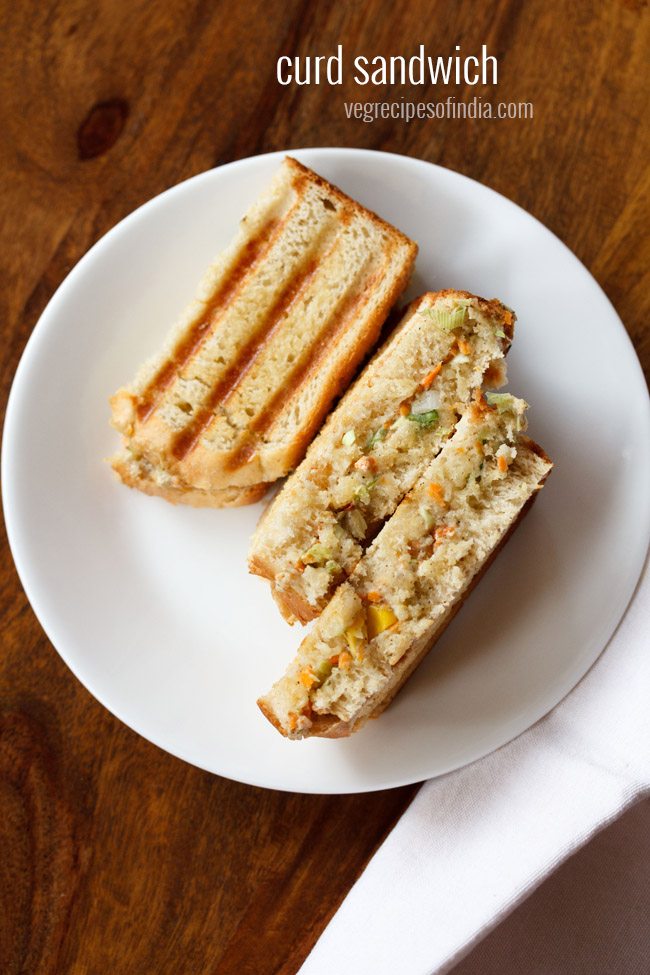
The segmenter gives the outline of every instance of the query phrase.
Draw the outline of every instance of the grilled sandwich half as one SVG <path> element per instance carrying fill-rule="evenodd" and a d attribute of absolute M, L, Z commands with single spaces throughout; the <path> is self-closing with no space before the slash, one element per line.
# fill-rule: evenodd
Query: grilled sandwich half
<path fill-rule="evenodd" d="M 358 365 L 377 340 L 384 318 L 408 282 L 418 247 L 414 242 L 295 160 L 286 157 L 267 190 L 245 215 L 235 240 L 207 271 L 197 297 L 171 332 L 162 351 L 142 368 L 133 382 L 111 397 L 112 423 L 123 434 L 123 448 L 111 463 L 126 484 L 175 502 L 214 507 L 249 503 L 261 497 L 269 483 L 285 475 L 299 462 L 335 397 L 346 387 Z"/>
<path fill-rule="evenodd" d="M 514 336 L 514 314 L 497 300 L 487 301 L 466 292 L 448 291 L 426 294 L 412 303 L 399 326 L 337 406 L 301 463 L 266 512 L 254 536 L 249 555 L 250 570 L 271 580 L 275 599 L 287 621 L 306 622 L 321 613 L 335 589 L 353 570 L 364 550 L 451 434 L 460 411 L 482 385 L 495 388 L 505 381 L 504 357 Z"/>
<path fill-rule="evenodd" d="M 282 735 L 292 738 L 313 736 L 340 737 L 357 730 L 370 717 L 380 714 L 431 647 L 538 494 L 553 465 L 540 447 L 523 435 L 525 403 L 507 394 L 489 393 L 467 408 L 455 431 L 381 531 L 347 580 L 339 587 L 283 676 L 257 704 Z"/>

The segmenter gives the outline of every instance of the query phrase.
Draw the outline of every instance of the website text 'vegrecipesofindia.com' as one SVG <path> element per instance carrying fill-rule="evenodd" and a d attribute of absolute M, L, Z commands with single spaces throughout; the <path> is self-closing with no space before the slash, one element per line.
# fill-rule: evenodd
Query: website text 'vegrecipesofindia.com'
<path fill-rule="evenodd" d="M 358 119 L 368 124 L 381 119 L 399 119 L 407 122 L 426 119 L 532 119 L 534 115 L 534 105 L 530 102 L 492 102 L 477 96 L 466 101 L 450 96 L 437 101 L 409 101 L 403 97 L 398 100 L 388 101 L 366 101 L 344 102 L 344 111 L 348 119 Z"/>

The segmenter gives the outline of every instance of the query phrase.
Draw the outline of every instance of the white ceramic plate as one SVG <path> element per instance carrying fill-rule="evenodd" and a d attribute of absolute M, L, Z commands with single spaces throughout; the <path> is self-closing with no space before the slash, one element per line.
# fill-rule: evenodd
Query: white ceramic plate
<path fill-rule="evenodd" d="M 555 460 L 556 468 L 533 510 L 436 647 L 385 715 L 348 740 L 288 742 L 276 733 L 256 708 L 255 698 L 280 675 L 302 636 L 282 622 L 264 582 L 247 574 L 245 551 L 262 506 L 222 511 L 184 509 L 119 486 L 103 460 L 118 444 L 109 426 L 107 398 L 157 346 L 192 293 L 203 269 L 230 238 L 242 213 L 271 175 L 283 154 L 276 153 L 223 166 L 170 189 L 132 214 L 94 246 L 63 283 L 35 328 L 16 375 L 8 410 L 3 443 L 3 496 L 10 543 L 25 590 L 49 638 L 78 678 L 113 714 L 154 743 L 187 761 L 233 779 L 277 789 L 329 793 L 375 790 L 436 776 L 483 756 L 531 726 L 570 690 L 602 651 L 627 606 L 642 566 L 650 528 L 650 410 L 641 370 L 623 326 L 600 288 L 565 246 L 530 215 L 493 191 L 456 173 L 409 158 L 354 149 L 309 149 L 294 155 L 419 241 L 420 253 L 409 297 L 429 288 L 460 288 L 503 299 L 520 317 L 509 361 L 510 389 L 530 401 L 530 431 Z"/>

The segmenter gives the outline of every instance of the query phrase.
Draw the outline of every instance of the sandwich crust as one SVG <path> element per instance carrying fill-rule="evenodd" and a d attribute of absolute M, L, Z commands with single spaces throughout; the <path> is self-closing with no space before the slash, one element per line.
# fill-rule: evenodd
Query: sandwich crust
<path fill-rule="evenodd" d="M 338 404 L 297 470 L 293 473 L 261 519 L 249 549 L 249 571 L 270 580 L 275 601 L 287 621 L 305 623 L 319 616 L 337 585 L 353 571 L 364 550 L 453 430 L 459 411 L 480 385 L 500 386 L 505 378 L 504 358 L 513 338 L 515 315 L 495 298 L 489 301 L 462 291 L 447 290 L 423 295 L 410 304 L 398 326 Z"/>
<path fill-rule="evenodd" d="M 112 458 L 111 465 L 123 484 L 151 496 L 159 497 L 173 504 L 181 503 L 194 507 L 207 507 L 212 508 L 237 507 L 255 503 L 261 500 L 268 489 L 268 485 L 263 483 L 242 488 L 227 488 L 209 493 L 177 482 L 165 472 L 151 468 L 134 458 L 126 449 Z"/>
<path fill-rule="evenodd" d="M 524 402 L 506 394 L 494 394 L 486 401 L 481 397 L 466 410 L 453 435 L 380 532 L 347 581 L 340 586 L 280 680 L 257 702 L 265 715 L 284 736 L 291 737 L 344 737 L 361 727 L 366 720 L 381 713 L 439 637 L 533 503 L 553 466 L 541 447 L 522 434 Z"/>
<path fill-rule="evenodd" d="M 536 491 L 525 503 L 518 515 L 462 594 L 449 609 L 437 625 L 417 639 L 393 669 L 392 675 L 383 688 L 376 693 L 354 719 L 343 721 L 332 715 L 318 715 L 312 723 L 311 736 L 331 738 L 348 737 L 368 720 L 378 718 L 392 702 L 407 681 L 427 655 L 483 577 L 489 567 L 515 531 L 536 500 L 540 489 L 548 476 L 547 472 Z"/>
<path fill-rule="evenodd" d="M 111 397 L 112 420 L 132 454 L 187 488 L 174 499 L 194 504 L 197 491 L 215 498 L 238 487 L 240 498 L 260 496 L 258 486 L 284 476 L 299 462 L 334 398 L 346 387 L 358 365 L 377 340 L 384 318 L 408 282 L 418 246 L 390 225 L 295 160 L 287 156 L 269 187 L 244 217 L 237 238 L 207 271 L 195 300 L 176 325 L 161 353 L 144 366 L 134 381 Z M 123 464 L 114 465 L 120 477 Z"/>

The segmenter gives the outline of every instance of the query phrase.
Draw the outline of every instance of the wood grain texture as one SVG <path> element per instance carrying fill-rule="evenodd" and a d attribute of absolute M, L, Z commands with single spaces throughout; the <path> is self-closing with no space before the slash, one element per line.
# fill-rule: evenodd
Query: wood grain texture
<path fill-rule="evenodd" d="M 501 0 L 487 4 L 373 0 L 321 5 L 299 0 L 182 0 L 155 5 L 138 0 L 28 0 L 3 3 L 0 68 L 0 269 L 1 391 L 3 405 L 24 343 L 53 291 L 89 246 L 132 209 L 172 184 L 215 165 L 262 151 L 312 145 L 351 145 L 401 152 L 436 162 L 481 180 L 527 208 L 560 236 L 592 270 L 616 306 L 646 367 L 650 367 L 649 133 L 647 119 L 648 13 L 642 0 L 563 3 L 559 0 Z M 369 796 L 307 797 L 260 791 L 205 774 L 166 755 L 125 728 L 86 694 L 50 647 L 25 600 L 5 544 L 0 559 L 0 605 L 3 620 L 0 679 L 0 971 L 7 973 L 157 972 L 161 973 L 294 973 L 366 860 L 415 792 L 412 788 Z M 281 89 L 274 77 L 279 54 L 329 54 L 340 40 L 349 53 L 411 53 L 420 42 L 442 54 L 459 42 L 467 51 L 484 43 L 499 56 L 500 80 L 494 100 L 533 101 L 534 120 L 381 121 L 369 124 L 345 118 L 342 100 L 361 97 L 356 86 Z M 393 91 L 392 95 L 429 99 L 432 91 Z M 475 93 L 451 87 L 459 99 Z M 391 94 L 377 89 L 372 101 Z"/>

